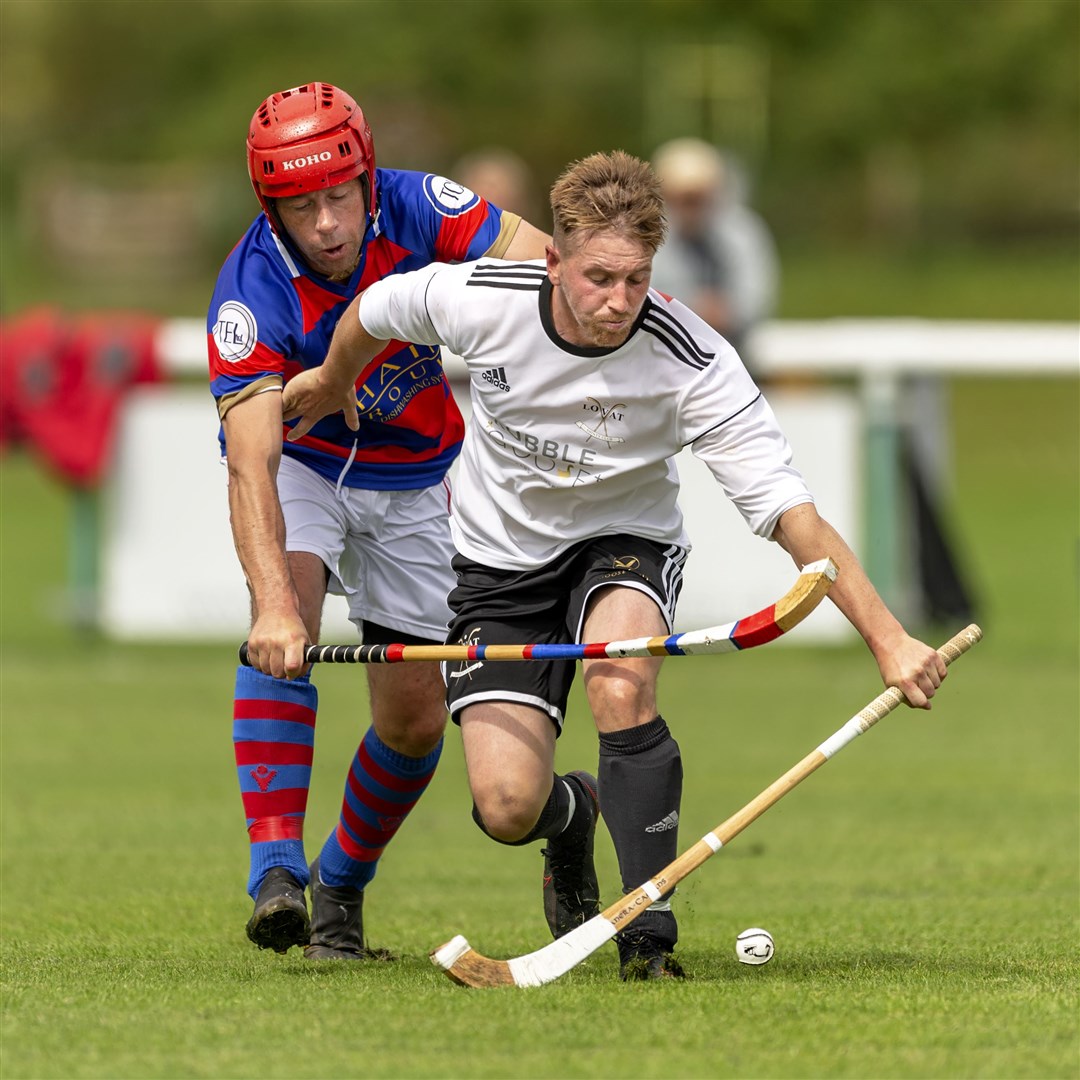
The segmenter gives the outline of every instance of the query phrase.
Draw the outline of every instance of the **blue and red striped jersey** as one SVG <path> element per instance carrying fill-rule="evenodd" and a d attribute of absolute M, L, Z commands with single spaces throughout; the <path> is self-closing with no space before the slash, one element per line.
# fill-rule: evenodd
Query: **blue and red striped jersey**
<path fill-rule="evenodd" d="M 355 295 L 377 280 L 439 262 L 469 262 L 492 249 L 518 219 L 439 175 L 378 168 L 379 215 L 363 247 L 359 264 L 348 282 L 334 283 L 307 268 L 293 247 L 276 237 L 263 213 L 254 221 L 221 268 L 208 312 L 207 329 L 211 389 L 222 416 L 232 401 L 259 386 L 282 386 L 294 373 L 323 363 L 336 324 Z M 380 490 L 416 489 L 439 483 L 460 450 L 465 425 L 443 372 L 439 348 L 394 340 L 359 376 L 356 385 L 361 424 L 359 434 L 349 429 L 340 413 L 325 418 L 297 443 L 283 442 L 283 453 L 296 457 L 336 484 Z M 223 431 L 219 436 L 223 455 L 226 451 Z"/>

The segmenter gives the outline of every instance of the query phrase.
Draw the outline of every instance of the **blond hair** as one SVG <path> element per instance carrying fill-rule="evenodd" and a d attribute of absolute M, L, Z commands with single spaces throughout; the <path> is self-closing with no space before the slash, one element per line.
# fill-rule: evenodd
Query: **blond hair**
<path fill-rule="evenodd" d="M 551 190 L 551 202 L 556 246 L 561 246 L 572 234 L 614 229 L 633 237 L 654 253 L 663 243 L 667 228 L 659 181 L 649 164 L 620 150 L 609 153 L 597 153 L 571 164 L 556 181 Z"/>

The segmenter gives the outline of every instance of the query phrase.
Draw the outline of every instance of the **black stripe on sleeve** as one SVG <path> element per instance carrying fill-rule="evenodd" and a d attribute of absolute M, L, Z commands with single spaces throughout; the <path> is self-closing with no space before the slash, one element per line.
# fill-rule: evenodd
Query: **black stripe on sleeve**
<path fill-rule="evenodd" d="M 479 263 L 472 271 L 467 282 L 468 286 L 484 286 L 527 289 L 539 288 L 546 279 L 546 269 L 535 265 L 521 264 Z"/>
<path fill-rule="evenodd" d="M 650 308 L 648 315 L 648 320 L 654 320 L 679 339 L 688 350 L 702 360 L 707 361 L 714 359 L 716 354 L 712 352 L 707 352 L 702 349 L 687 329 L 670 314 L 654 303 Z"/>
<path fill-rule="evenodd" d="M 661 328 L 646 320 L 641 327 L 642 331 L 651 334 L 663 343 L 671 353 L 674 358 L 687 365 L 697 370 L 704 370 L 708 365 L 708 361 L 704 361 L 686 353 L 666 332 L 667 328 Z"/>
<path fill-rule="evenodd" d="M 726 424 L 755 404 L 763 396 L 760 391 L 755 397 L 745 405 L 694 438 L 686 445 L 690 445 Z"/>
<path fill-rule="evenodd" d="M 481 287 L 516 290 L 533 291 L 539 291 L 541 287 L 542 283 L 538 281 L 533 283 L 502 281 L 490 280 L 492 281 L 479 281 L 471 279 L 466 282 L 466 287 Z"/>
<path fill-rule="evenodd" d="M 501 260 L 494 261 L 478 261 L 474 269 L 474 273 L 489 272 L 500 272 L 517 271 L 546 276 L 546 266 L 538 265 L 534 262 L 509 262 Z"/>

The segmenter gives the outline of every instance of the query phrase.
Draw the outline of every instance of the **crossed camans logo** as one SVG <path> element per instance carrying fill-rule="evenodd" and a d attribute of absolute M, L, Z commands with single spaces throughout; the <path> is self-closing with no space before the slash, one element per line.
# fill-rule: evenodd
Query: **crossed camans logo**
<path fill-rule="evenodd" d="M 250 774 L 257 784 L 261 792 L 265 793 L 277 775 L 277 771 L 269 769 L 266 765 L 260 764 L 256 769 L 251 771 Z"/>
<path fill-rule="evenodd" d="M 579 421 L 575 424 L 590 437 L 606 442 L 609 449 L 615 444 L 625 442 L 624 438 L 610 433 L 608 429 L 609 420 L 622 421 L 623 413 L 615 411 L 627 408 L 626 403 L 617 403 L 607 407 L 595 398 L 588 397 L 582 407 L 595 415 L 597 422 L 595 426 L 591 428 L 585 421 Z"/>
<path fill-rule="evenodd" d="M 635 556 L 619 556 L 613 558 L 613 568 L 619 570 L 634 571 L 640 566 L 640 560 Z"/>
<path fill-rule="evenodd" d="M 458 669 L 449 673 L 451 678 L 471 677 L 471 673 L 483 666 L 483 661 L 470 662 L 464 659 Z M 459 644 L 469 646 L 478 645 L 482 627 L 476 626 L 464 633 L 459 640 Z"/>

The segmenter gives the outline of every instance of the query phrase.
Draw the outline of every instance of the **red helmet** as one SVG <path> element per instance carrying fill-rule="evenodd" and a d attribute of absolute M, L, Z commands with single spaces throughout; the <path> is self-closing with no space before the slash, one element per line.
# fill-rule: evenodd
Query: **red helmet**
<path fill-rule="evenodd" d="M 315 82 L 273 94 L 264 100 L 253 115 L 247 142 L 248 170 L 255 192 L 274 229 L 279 225 L 271 200 L 327 188 L 360 177 L 369 214 L 373 218 L 376 208 L 374 143 L 369 125 L 354 98 L 330 84 Z"/>

